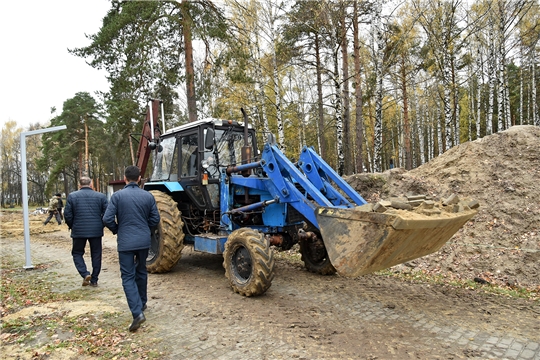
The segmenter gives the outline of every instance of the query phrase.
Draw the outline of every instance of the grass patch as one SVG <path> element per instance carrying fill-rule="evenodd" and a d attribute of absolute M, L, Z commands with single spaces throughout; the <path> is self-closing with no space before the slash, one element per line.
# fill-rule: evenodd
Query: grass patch
<path fill-rule="evenodd" d="M 164 355 L 151 347 L 157 346 L 146 336 L 141 337 L 127 332 L 128 323 L 124 324 L 124 314 L 105 312 L 88 313 L 83 315 L 69 316 L 69 311 L 51 309 L 45 314 L 34 311 L 25 316 L 4 318 L 8 315 L 30 307 L 51 303 L 69 302 L 91 297 L 80 289 L 65 293 L 52 292 L 56 274 L 52 270 L 54 264 L 38 264 L 30 271 L 14 267 L 12 259 L 2 258 L 0 274 L 0 310 L 3 316 L 0 322 L 2 346 L 16 345 L 18 349 L 20 346 L 34 358 L 54 358 L 58 351 L 68 351 L 77 355 L 94 357 L 102 359 L 160 359 Z"/>
<path fill-rule="evenodd" d="M 2 316 L 16 312 L 26 307 L 53 302 L 76 300 L 81 298 L 82 294 L 78 291 L 67 293 L 56 293 L 51 290 L 52 279 L 55 274 L 49 270 L 53 265 L 52 263 L 46 264 L 38 264 L 31 270 L 26 270 L 19 268 L 15 268 L 13 262 L 8 259 L 2 258 L 2 267 L 0 271 L 0 304 Z"/>
<path fill-rule="evenodd" d="M 435 275 L 426 273 L 422 271 L 416 271 L 406 272 L 396 271 L 389 269 L 385 269 L 375 273 L 375 275 L 397 278 L 406 281 L 417 283 L 423 283 L 441 285 L 447 285 L 459 288 L 481 291 L 486 293 L 516 298 L 523 298 L 535 302 L 540 303 L 540 289 L 528 288 L 514 286 L 514 287 L 505 286 L 493 284 L 483 284 L 470 280 L 466 280 L 455 278 L 452 274 L 448 275 L 438 274 Z"/>
<path fill-rule="evenodd" d="M 45 315 L 34 316 L 30 318 L 7 320 L 2 324 L 3 344 L 22 344 L 36 356 L 50 356 L 54 358 L 51 354 L 58 349 L 67 349 L 80 355 L 96 357 L 103 359 L 158 359 L 164 355 L 153 349 L 148 349 L 148 345 L 141 341 L 134 341 L 135 335 L 118 330 L 118 326 L 120 314 L 116 313 L 87 314 L 83 316 L 73 317 L 66 316 L 65 312 L 60 311 Z"/>

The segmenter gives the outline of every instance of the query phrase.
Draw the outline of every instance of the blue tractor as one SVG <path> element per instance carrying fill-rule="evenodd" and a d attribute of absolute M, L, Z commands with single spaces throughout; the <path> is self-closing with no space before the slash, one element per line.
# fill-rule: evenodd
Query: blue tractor
<path fill-rule="evenodd" d="M 152 231 L 152 243 L 147 262 L 149 273 L 161 273 L 169 271 L 179 262 L 184 245 L 190 245 L 197 251 L 223 255 L 225 275 L 234 291 L 245 296 L 259 296 L 271 287 L 275 264 L 273 252 L 278 249 L 286 250 L 298 243 L 303 261 L 307 270 L 324 275 L 338 273 L 345 276 L 356 276 L 392 266 L 438 250 L 476 212 L 463 205 L 457 210 L 445 211 L 445 216 L 395 211 L 377 212 L 310 147 L 303 148 L 297 162 L 293 163 L 280 150 L 271 134 L 259 152 L 255 130 L 249 125 L 246 113 L 241 123 L 229 120 L 205 119 L 170 129 L 162 133 L 157 118 L 159 100 L 151 100 L 138 150 L 136 164 L 144 175 L 151 154 L 153 171 L 141 186 L 154 195 L 162 222 Z"/>

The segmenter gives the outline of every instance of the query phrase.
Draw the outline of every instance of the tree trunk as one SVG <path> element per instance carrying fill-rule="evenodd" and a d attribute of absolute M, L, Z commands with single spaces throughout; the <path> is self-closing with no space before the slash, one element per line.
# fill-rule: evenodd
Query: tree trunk
<path fill-rule="evenodd" d="M 69 194 L 69 184 L 66 171 L 65 172 L 65 167 L 62 171 L 63 177 L 64 193 L 66 197 L 66 199 Z"/>
<path fill-rule="evenodd" d="M 318 113 L 318 135 L 320 147 L 319 151 L 322 158 L 326 160 L 326 150 L 324 132 L 324 122 L 323 101 L 322 78 L 322 69 L 320 55 L 320 43 L 319 34 L 315 34 L 316 75 L 317 79 Z"/>
<path fill-rule="evenodd" d="M 405 167 L 408 171 L 412 169 L 412 163 L 411 142 L 410 144 L 411 134 L 409 120 L 408 100 L 407 87 L 406 79 L 405 56 L 401 55 L 401 82 L 403 102 L 403 127 L 404 147 Z"/>
<path fill-rule="evenodd" d="M 281 100 L 281 96 L 279 84 L 280 81 L 278 72 L 277 59 L 275 51 L 275 46 L 273 49 L 273 66 L 274 88 L 275 97 L 276 117 L 280 149 L 284 152 L 286 152 L 285 137 L 284 130 L 284 126 L 282 117 Z"/>
<path fill-rule="evenodd" d="M 426 146 L 425 139 L 425 128 L 424 124 L 425 122 L 425 118 L 424 107 L 422 106 L 420 111 L 416 110 L 416 116 L 418 123 L 417 123 L 419 134 L 418 133 L 419 141 L 419 162 L 415 166 L 419 166 L 428 161 L 426 158 L 427 153 L 425 147 Z M 418 110 L 418 98 L 415 103 Z"/>
<path fill-rule="evenodd" d="M 452 120 L 453 124 L 452 132 L 453 136 L 452 141 L 452 146 L 457 146 L 460 142 L 460 119 L 459 96 L 459 89 L 456 83 L 455 68 L 455 58 L 453 54 L 450 56 L 451 68 L 451 77 L 452 81 L 451 85 L 453 102 Z"/>
<path fill-rule="evenodd" d="M 189 121 L 192 122 L 197 121 L 197 111 L 194 78 L 193 49 L 191 29 L 192 21 L 189 12 L 189 0 L 182 0 L 181 7 L 183 18 L 182 24 L 185 52 L 186 74 L 187 100 L 188 113 Z"/>
<path fill-rule="evenodd" d="M 441 115 L 440 106 L 436 106 L 435 125 L 434 132 L 435 130 L 434 139 L 435 141 L 433 157 L 436 157 L 443 153 L 444 136 L 441 130 Z M 443 121 L 444 123 L 444 119 L 442 119 Z"/>
<path fill-rule="evenodd" d="M 356 129 L 356 144 L 355 148 L 356 154 L 356 172 L 361 173 L 363 172 L 363 140 L 364 136 L 363 123 L 363 110 L 361 69 L 360 62 L 358 18 L 358 1 L 356 0 L 354 2 L 353 31 L 354 63 L 355 71 L 355 96 L 356 102 L 355 107 Z"/>
<path fill-rule="evenodd" d="M 489 86 L 488 105 L 486 121 L 486 131 L 485 135 L 492 135 L 493 114 L 494 110 L 493 104 L 494 105 L 495 78 L 494 72 L 495 70 L 495 55 L 493 50 L 495 45 L 493 39 L 493 25 L 490 23 L 489 43 L 490 43 L 489 49 L 488 64 L 488 78 Z"/>
<path fill-rule="evenodd" d="M 342 60 L 343 86 L 343 139 L 346 144 L 352 144 L 350 129 L 350 117 L 349 84 L 348 61 L 348 44 L 347 39 L 345 18 L 346 14 L 344 12 L 341 19 L 342 23 L 341 28 L 341 38 Z M 344 172 L 347 176 L 353 173 L 352 146 L 346 146 L 344 149 L 344 163 L 345 167 Z"/>
<path fill-rule="evenodd" d="M 497 132 L 500 132 L 504 130 L 504 105 L 503 100 L 504 94 L 503 73 L 501 68 L 502 60 L 500 57 L 500 54 L 498 54 L 497 70 L 496 74 L 497 78 L 497 106 L 498 104 L 497 111 L 498 111 L 497 116 L 498 116 L 497 121 L 498 126 L 497 127 Z"/>
<path fill-rule="evenodd" d="M 383 88 L 383 73 L 382 69 L 384 56 L 383 52 L 381 16 L 382 6 L 380 0 L 376 0 L 374 6 L 373 33 L 373 37 L 375 56 L 375 63 L 374 61 L 376 79 L 375 112 L 374 141 L 374 156 L 373 163 L 374 165 L 373 172 L 382 172 L 382 110 Z"/>
<path fill-rule="evenodd" d="M 332 42 L 336 47 L 333 53 L 334 72 L 333 77 L 334 85 L 335 89 L 334 98 L 335 111 L 337 139 L 336 143 L 337 157 L 337 164 L 338 162 L 337 170 L 339 175 L 342 176 L 344 173 L 344 163 L 343 140 L 343 131 L 342 98 L 341 83 L 339 71 L 339 61 L 338 57 L 339 47 L 338 42 L 339 36 L 336 36 L 335 32 L 332 32 L 333 36 Z M 338 31 L 336 28 L 336 32 Z"/>
<path fill-rule="evenodd" d="M 508 77 L 506 67 L 506 35 L 507 31 L 506 28 L 509 24 L 507 13 L 510 9 L 507 9 L 505 1 L 499 1 L 499 65 L 500 79 L 499 88 L 499 92 L 501 96 L 501 102 L 499 105 L 502 109 L 498 112 L 502 115 L 502 119 L 498 121 L 503 127 L 505 129 L 509 128 L 510 124 L 510 105 L 508 83 Z"/>
<path fill-rule="evenodd" d="M 523 61 L 522 50 L 521 53 L 521 64 L 519 72 L 520 89 L 519 90 L 519 125 L 523 125 Z"/>
<path fill-rule="evenodd" d="M 533 124 L 537 126 L 540 126 L 540 116 L 537 103 L 537 97 L 536 76 L 536 72 L 535 67 L 536 69 L 535 56 L 533 52 L 532 57 L 532 77 L 531 82 L 532 104 L 532 110 Z"/>
<path fill-rule="evenodd" d="M 484 84 L 483 69 L 482 53 L 479 49 L 478 53 L 476 77 L 477 79 L 477 96 L 476 109 L 477 113 L 476 120 L 476 139 L 479 139 L 481 136 L 481 115 L 482 93 L 481 91 Z"/>
<path fill-rule="evenodd" d="M 443 75 L 444 99 L 443 97 L 444 116 L 445 132 L 444 141 L 442 141 L 442 154 L 448 150 L 452 147 L 452 128 L 453 124 L 452 117 L 452 110 L 450 105 L 451 99 L 451 82 L 450 80 L 451 76 L 450 57 L 448 53 L 448 40 L 445 34 L 445 38 L 443 42 L 443 52 L 444 50 L 443 59 Z"/>
<path fill-rule="evenodd" d="M 260 106 L 263 125 L 263 140 L 266 144 L 270 132 L 268 118 L 266 110 L 265 102 L 266 96 L 264 89 L 264 82 L 261 61 L 260 49 L 259 38 L 258 34 L 256 34 L 256 42 L 257 58 L 258 56 L 257 62 L 257 66 L 256 70 L 257 76 L 257 80 L 256 82 L 258 86 L 258 98 L 259 98 L 257 102 Z"/>

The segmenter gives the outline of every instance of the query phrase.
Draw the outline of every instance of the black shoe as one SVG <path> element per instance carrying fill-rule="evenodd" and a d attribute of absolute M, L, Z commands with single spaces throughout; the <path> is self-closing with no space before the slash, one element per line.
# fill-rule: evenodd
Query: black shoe
<path fill-rule="evenodd" d="M 129 328 L 129 331 L 132 332 L 136 331 L 146 319 L 143 313 L 140 314 L 140 315 L 135 318 Z"/>
<path fill-rule="evenodd" d="M 95 287 L 99 286 L 98 285 L 97 282 L 90 282 L 90 286 Z"/>

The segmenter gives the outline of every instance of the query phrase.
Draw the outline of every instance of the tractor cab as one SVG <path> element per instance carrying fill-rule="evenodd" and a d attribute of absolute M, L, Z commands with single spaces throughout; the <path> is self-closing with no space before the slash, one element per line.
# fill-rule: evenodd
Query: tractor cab
<path fill-rule="evenodd" d="M 189 231 L 194 234 L 206 232 L 217 232 L 220 221 L 220 177 L 228 167 L 241 165 L 243 161 L 253 161 L 253 159 L 242 160 L 242 152 L 245 144 L 247 132 L 247 143 L 253 154 L 256 148 L 256 139 L 254 130 L 249 126 L 246 132 L 243 124 L 232 121 L 218 120 L 209 118 L 170 129 L 159 140 L 159 151 L 154 152 L 154 165 L 151 177 L 144 185 L 145 190 L 160 190 L 169 194 L 176 202 L 185 219 L 198 219 L 186 224 Z"/>

